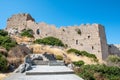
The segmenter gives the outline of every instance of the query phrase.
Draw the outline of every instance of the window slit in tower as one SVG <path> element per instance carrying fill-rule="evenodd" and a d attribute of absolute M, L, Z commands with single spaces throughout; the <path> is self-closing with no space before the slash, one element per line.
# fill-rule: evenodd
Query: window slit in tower
<path fill-rule="evenodd" d="M 92 46 L 92 51 L 94 48 L 94 46 Z"/>
<path fill-rule="evenodd" d="M 76 40 L 76 45 L 78 45 L 78 40 Z"/>

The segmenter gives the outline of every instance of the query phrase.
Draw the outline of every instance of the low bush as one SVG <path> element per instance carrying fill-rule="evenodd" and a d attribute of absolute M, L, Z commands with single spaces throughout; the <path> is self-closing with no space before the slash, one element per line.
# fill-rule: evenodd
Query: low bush
<path fill-rule="evenodd" d="M 74 30 L 77 32 L 80 36 L 81 34 L 81 30 L 79 28 Z"/>
<path fill-rule="evenodd" d="M 7 36 L 8 34 L 8 32 L 4 30 L 0 29 L 0 36 Z"/>
<path fill-rule="evenodd" d="M 96 75 L 100 78 L 102 78 L 109 80 L 120 80 L 120 68 L 118 67 L 113 67 L 115 66 L 109 67 L 111 66 L 102 65 L 96 64 L 98 65 L 83 65 L 79 68 L 81 69 L 80 72 L 77 73 L 79 76 L 86 80 L 95 80 L 96 79 L 97 80 L 95 74 L 99 74 L 100 75 Z M 102 79 L 98 79 L 100 80 Z"/>
<path fill-rule="evenodd" d="M 84 61 L 80 61 L 82 60 L 73 62 L 74 65 L 79 67 L 83 65 L 84 65 Z"/>
<path fill-rule="evenodd" d="M 62 41 L 57 38 L 51 37 L 46 37 L 42 39 L 37 39 L 33 42 L 35 43 L 47 45 L 57 46 L 61 46 L 64 47 L 64 45 Z"/>
<path fill-rule="evenodd" d="M 7 60 L 1 53 L 0 55 L 0 72 L 5 72 L 7 69 L 7 64 L 8 66 Z"/>
<path fill-rule="evenodd" d="M 110 61 L 114 63 L 119 63 L 120 61 L 120 57 L 116 55 L 111 55 L 109 56 L 108 57 L 108 61 Z"/>
<path fill-rule="evenodd" d="M 93 58 L 93 59 L 96 63 L 98 61 L 96 56 L 93 54 L 91 54 L 85 51 L 80 51 L 76 49 L 70 48 L 72 49 L 67 50 L 67 53 L 74 53 L 79 56 L 79 55 L 84 56 L 91 58 Z"/>
<path fill-rule="evenodd" d="M 0 36 L 0 45 L 7 49 L 8 50 L 9 50 L 13 47 L 17 45 L 17 42 L 13 40 L 8 36 Z"/>
<path fill-rule="evenodd" d="M 29 37 L 34 37 L 33 34 L 33 30 L 31 29 L 24 29 L 21 33 L 20 35 L 22 36 Z"/>
<path fill-rule="evenodd" d="M 8 35 L 8 32 L 3 30 L 0 30 L 0 46 L 1 46 L 7 49 L 8 50 L 9 50 L 13 47 L 16 46 L 17 42 L 16 44 L 16 41 L 12 40 Z"/>

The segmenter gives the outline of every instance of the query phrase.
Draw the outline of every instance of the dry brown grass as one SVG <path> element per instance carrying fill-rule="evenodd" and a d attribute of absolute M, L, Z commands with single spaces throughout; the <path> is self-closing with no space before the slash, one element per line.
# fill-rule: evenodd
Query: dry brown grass
<path fill-rule="evenodd" d="M 0 80 L 5 80 L 3 79 L 11 75 L 13 73 L 0 73 Z"/>
<path fill-rule="evenodd" d="M 22 62 L 23 64 L 24 58 L 20 58 L 14 57 L 16 58 L 7 58 L 9 64 L 12 64 L 17 68 Z"/>

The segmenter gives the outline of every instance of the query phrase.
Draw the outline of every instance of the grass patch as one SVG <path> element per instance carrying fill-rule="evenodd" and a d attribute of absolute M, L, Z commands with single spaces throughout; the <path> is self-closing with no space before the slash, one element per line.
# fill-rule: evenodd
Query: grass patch
<path fill-rule="evenodd" d="M 67 50 L 68 55 L 70 53 L 74 53 L 78 56 L 85 56 L 89 58 L 91 58 L 96 62 L 98 62 L 97 57 L 93 54 L 91 54 L 85 51 L 80 51 L 76 49 L 72 49 L 74 48 Z"/>

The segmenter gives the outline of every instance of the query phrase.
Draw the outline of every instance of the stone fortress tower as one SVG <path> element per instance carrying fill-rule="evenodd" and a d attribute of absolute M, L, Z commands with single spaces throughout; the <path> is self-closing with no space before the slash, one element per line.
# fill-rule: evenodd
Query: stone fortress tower
<path fill-rule="evenodd" d="M 106 39 L 105 31 L 103 26 L 99 24 L 93 24 L 91 25 L 87 24 L 85 25 L 83 24 L 79 26 L 71 26 L 56 28 L 56 26 L 47 24 L 42 22 L 43 23 L 36 23 L 34 19 L 28 14 L 17 14 L 15 15 L 14 15 L 10 18 L 7 20 L 7 25 L 6 30 L 8 31 L 12 30 L 17 29 L 19 33 L 24 29 L 28 29 L 28 28 L 33 30 L 34 31 L 34 35 L 35 39 L 42 38 L 49 36 L 52 36 L 58 38 L 63 41 L 64 44 L 68 45 L 69 48 L 74 48 L 82 51 L 84 50 L 90 53 L 92 53 L 96 55 L 99 59 L 106 59 L 106 58 L 108 55 L 108 47 Z"/>

